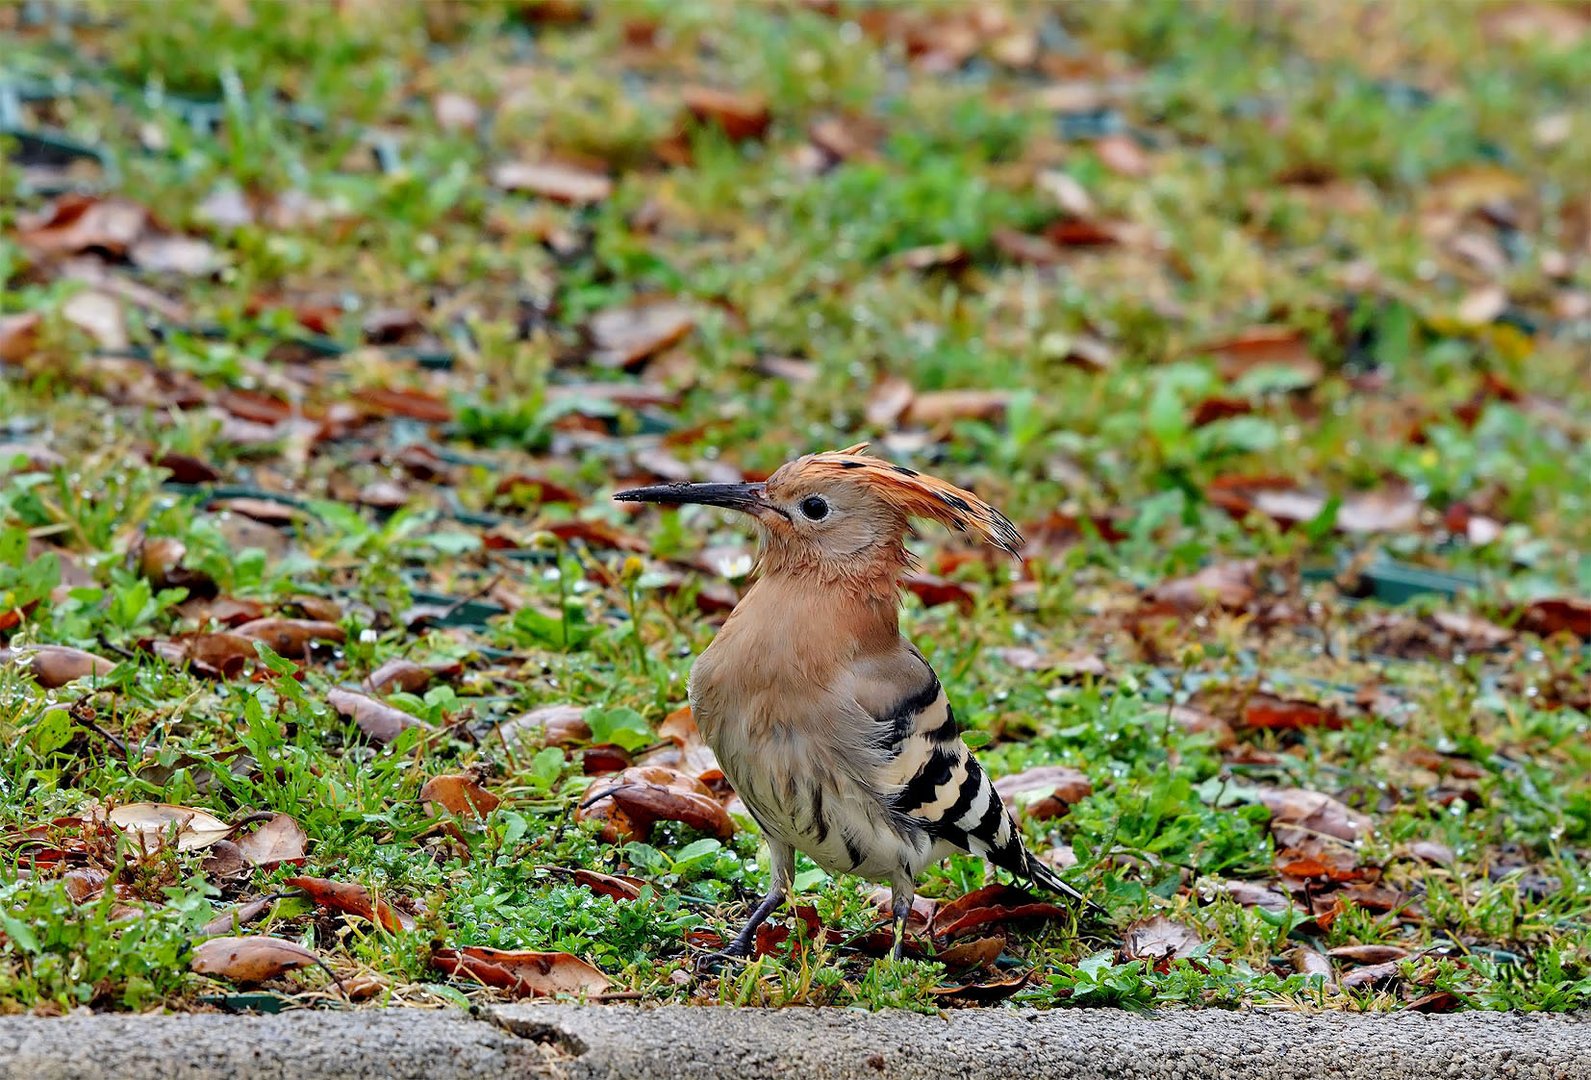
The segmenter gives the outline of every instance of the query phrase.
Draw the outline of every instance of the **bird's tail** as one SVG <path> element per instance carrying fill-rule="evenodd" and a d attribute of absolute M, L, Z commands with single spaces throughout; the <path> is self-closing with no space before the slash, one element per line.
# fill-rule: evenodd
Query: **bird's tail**
<path fill-rule="evenodd" d="M 1027 851 L 1026 868 L 1026 875 L 1032 883 L 1078 902 L 1091 914 L 1102 917 L 1107 914 L 1102 908 L 1090 901 L 1080 892 L 1065 882 L 1054 870 L 1031 853 Z"/>

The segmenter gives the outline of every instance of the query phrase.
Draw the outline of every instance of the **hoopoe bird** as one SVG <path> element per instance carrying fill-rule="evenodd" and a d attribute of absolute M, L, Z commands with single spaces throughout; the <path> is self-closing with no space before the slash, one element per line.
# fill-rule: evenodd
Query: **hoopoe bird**
<path fill-rule="evenodd" d="M 957 850 L 979 855 L 1015 876 L 1076 900 L 1085 899 L 1026 849 L 1016 824 L 961 736 L 945 690 L 925 657 L 898 629 L 900 576 L 913 561 L 905 545 L 911 518 L 933 519 L 1015 555 L 1022 538 L 1008 518 L 972 493 L 917 471 L 865 455 L 867 444 L 805 456 L 781 466 L 765 483 L 680 483 L 623 490 L 614 499 L 668 505 L 700 504 L 737 510 L 751 516 L 761 537 L 755 580 L 691 670 L 687 695 L 701 733 L 764 835 L 771 857 L 770 889 L 724 953 L 749 956 L 757 929 L 784 899 L 791 886 L 797 850 L 833 875 L 855 874 L 890 885 L 895 957 L 901 956 L 905 923 L 922 870 Z"/>

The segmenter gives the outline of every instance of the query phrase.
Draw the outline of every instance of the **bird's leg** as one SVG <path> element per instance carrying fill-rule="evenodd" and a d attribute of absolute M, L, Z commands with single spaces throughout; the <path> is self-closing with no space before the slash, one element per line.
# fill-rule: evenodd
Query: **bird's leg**
<path fill-rule="evenodd" d="M 912 909 L 914 897 L 914 885 L 909 881 L 905 884 L 893 884 L 891 892 L 891 902 L 893 921 L 893 958 L 899 962 L 903 956 L 906 923 Z"/>
<path fill-rule="evenodd" d="M 721 955 L 730 957 L 742 957 L 749 956 L 753 948 L 756 932 L 786 896 L 793 878 L 794 864 L 794 849 L 769 838 L 768 843 L 770 854 L 771 870 L 769 891 L 753 911 L 745 925 Z"/>

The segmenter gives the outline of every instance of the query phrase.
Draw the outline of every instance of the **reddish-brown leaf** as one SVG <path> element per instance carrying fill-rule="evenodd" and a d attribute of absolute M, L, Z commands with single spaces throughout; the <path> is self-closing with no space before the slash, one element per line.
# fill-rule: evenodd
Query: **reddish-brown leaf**
<path fill-rule="evenodd" d="M 215 468 L 193 456 L 172 452 L 168 452 L 153 460 L 153 464 L 170 472 L 174 481 L 185 484 L 199 484 L 215 482 L 222 476 Z"/>
<path fill-rule="evenodd" d="M 248 622 L 236 628 L 235 634 L 244 638 L 263 642 L 279 655 L 286 657 L 302 657 L 308 650 L 312 642 L 343 642 L 345 635 L 343 629 L 334 623 L 324 621 L 278 618 L 264 618 Z"/>
<path fill-rule="evenodd" d="M 38 214 L 24 216 L 16 222 L 16 237 L 23 245 L 40 254 L 51 255 L 75 254 L 94 249 L 118 257 L 126 255 L 129 248 L 144 232 L 149 222 L 148 212 L 141 206 L 124 199 L 96 197 L 74 194 L 61 197 Z"/>
<path fill-rule="evenodd" d="M 116 667 L 113 661 L 79 649 L 57 645 L 24 645 L 0 650 L 0 665 L 22 662 L 43 689 L 56 689 L 80 678 L 106 676 Z"/>
<path fill-rule="evenodd" d="M 996 961 L 1006 945 L 1006 939 L 1002 936 L 988 936 L 957 942 L 935 954 L 934 959 L 951 971 L 960 972 L 979 970 L 989 967 Z"/>
<path fill-rule="evenodd" d="M 1315 357 L 1307 337 L 1302 331 L 1287 326 L 1259 326 L 1231 338 L 1202 344 L 1191 349 L 1190 353 L 1215 356 L 1223 379 L 1233 382 L 1252 369 L 1263 366 L 1280 366 L 1289 368 L 1311 383 L 1318 381 L 1323 374 L 1322 364 Z"/>
<path fill-rule="evenodd" d="M 1340 987 L 1345 990 L 1375 987 L 1386 987 L 1401 979 L 1400 965 L 1396 961 L 1360 967 L 1344 975 L 1339 982 Z"/>
<path fill-rule="evenodd" d="M 585 500 L 573 489 L 543 478 L 515 472 L 498 482 L 494 492 L 497 497 L 506 499 L 518 505 L 565 503 L 579 506 Z"/>
<path fill-rule="evenodd" d="M 1403 959 L 1409 955 L 1408 950 L 1395 945 L 1370 944 L 1340 946 L 1329 950 L 1329 955 L 1334 959 L 1343 960 L 1356 965 L 1370 965 L 1386 963 Z"/>
<path fill-rule="evenodd" d="M 244 985 L 256 984 L 279 976 L 288 971 L 320 963 L 319 958 L 313 952 L 292 941 L 262 936 L 229 936 L 209 939 L 195 947 L 190 966 L 195 973 L 219 976 Z"/>
<path fill-rule="evenodd" d="M 975 600 L 969 588 L 962 583 L 945 579 L 936 575 L 918 572 L 912 572 L 903 576 L 902 581 L 906 588 L 921 600 L 926 607 L 934 607 L 944 604 L 954 603 L 965 611 L 971 611 L 975 605 Z"/>
<path fill-rule="evenodd" d="M 1033 976 L 1033 968 L 1021 973 L 1005 978 L 967 985 L 934 987 L 931 992 L 940 1000 L 949 1000 L 968 1005 L 989 1005 L 1008 999 L 1025 988 Z"/>
<path fill-rule="evenodd" d="M 317 906 L 363 918 L 391 932 L 412 929 L 415 925 L 412 917 L 394 908 L 384 900 L 374 899 L 369 891 L 361 885 L 339 882 L 317 877 L 299 876 L 286 879 L 283 885 L 303 890 Z"/>
<path fill-rule="evenodd" d="M 623 532 L 603 522 L 595 521 L 574 520 L 546 524 L 543 529 L 567 543 L 578 540 L 593 548 L 602 549 L 614 549 L 642 553 L 649 551 L 649 544 L 643 539 Z"/>
<path fill-rule="evenodd" d="M 1520 622 L 1525 628 L 1545 636 L 1562 632 L 1566 632 L 1584 640 L 1591 640 L 1591 600 L 1575 597 L 1539 599 L 1528 604 L 1521 613 Z"/>
<path fill-rule="evenodd" d="M 1330 707 L 1317 703 L 1276 697 L 1264 694 L 1254 694 L 1244 704 L 1240 722 L 1242 726 L 1252 729 L 1283 729 L 1296 730 L 1321 727 L 1331 730 L 1339 730 L 1344 724 L 1344 718 Z"/>
<path fill-rule="evenodd" d="M 235 842 L 243 857 L 253 864 L 268 869 L 287 863 L 298 865 L 306 858 L 307 835 L 294 818 L 286 814 L 275 813 L 252 832 L 238 837 Z"/>
<path fill-rule="evenodd" d="M 436 673 L 432 668 L 404 659 L 396 658 L 381 665 L 363 681 L 363 688 L 375 694 L 382 694 L 397 690 L 412 693 L 417 693 L 427 687 L 435 677 Z"/>
<path fill-rule="evenodd" d="M 707 783 L 713 783 L 722 780 L 722 769 L 715 754 L 702 737 L 690 708 L 686 705 L 670 713 L 658 726 L 658 735 L 672 744 L 648 752 L 636 760 L 638 764 L 667 766 L 689 774 Z"/>
<path fill-rule="evenodd" d="M 995 884 L 981 888 L 940 906 L 933 922 L 933 936 L 943 939 L 957 938 L 988 925 L 1027 919 L 1065 918 L 1071 915 L 1070 909 L 1056 903 L 1040 900 L 1014 885 Z"/>
<path fill-rule="evenodd" d="M 432 726 L 409 713 L 364 694 L 340 688 L 334 688 L 327 693 L 326 701 L 341 715 L 351 718 L 366 736 L 375 741 L 383 743 L 392 741 L 404 730 L 411 727 L 433 730 Z"/>
<path fill-rule="evenodd" d="M 1449 990 L 1437 990 L 1418 997 L 1404 1006 L 1405 1011 L 1428 1013 L 1450 1012 L 1458 1008 L 1464 1001 Z"/>
<path fill-rule="evenodd" d="M 576 869 L 573 874 L 573 880 L 578 884 L 584 885 L 595 893 L 623 901 L 638 899 L 641 890 L 647 883 L 642 879 L 629 876 L 617 876 L 584 869 Z"/>
<path fill-rule="evenodd" d="M 225 935 L 261 917 L 276 901 L 276 897 L 263 897 L 221 911 L 201 928 L 200 934 L 207 936 Z"/>
<path fill-rule="evenodd" d="M 31 357 L 37 348 L 40 328 L 43 320 L 39 312 L 25 312 L 20 314 L 0 316 L 0 364 L 20 364 Z"/>
<path fill-rule="evenodd" d="M 661 820 L 678 821 L 698 830 L 726 839 L 734 832 L 734 826 L 727 812 L 704 784 L 694 776 L 661 766 L 634 766 L 611 778 L 594 784 L 595 794 L 577 814 L 577 820 L 608 803 L 620 810 L 643 836 L 654 822 Z"/>
<path fill-rule="evenodd" d="M 1050 765 L 1032 768 L 1020 773 L 1003 777 L 995 782 L 994 788 L 1008 808 L 1034 820 L 1046 820 L 1064 815 L 1071 805 L 1082 800 L 1093 792 L 1092 783 L 1085 774 L 1071 767 Z"/>
<path fill-rule="evenodd" d="M 494 167 L 491 174 L 492 183 L 503 190 L 527 193 L 567 205 L 584 206 L 603 201 L 612 194 L 613 181 L 602 173 L 559 162 L 505 162 Z"/>
<path fill-rule="evenodd" d="M 1336 980 L 1334 966 L 1326 956 L 1314 949 L 1306 946 L 1296 946 L 1288 955 L 1293 971 L 1306 976 L 1319 976 L 1327 986 L 1334 986 Z"/>
<path fill-rule="evenodd" d="M 1112 134 L 1099 139 L 1093 146 L 1103 165 L 1120 176 L 1137 179 L 1148 175 L 1151 165 L 1149 157 L 1143 148 L 1132 136 L 1124 134 Z"/>
<path fill-rule="evenodd" d="M 434 395 L 415 389 L 378 387 L 365 389 L 358 394 L 358 404 L 373 414 L 384 416 L 401 416 L 429 423 L 447 423 L 453 419 L 453 411 L 447 403 Z"/>
<path fill-rule="evenodd" d="M 432 955 L 432 966 L 452 976 L 471 978 L 483 984 L 521 996 L 596 995 L 608 991 L 611 981 L 592 965 L 569 954 L 502 950 L 483 947 L 470 947 L 459 949 L 434 949 Z"/>
<path fill-rule="evenodd" d="M 698 122 L 719 127 L 730 139 L 737 141 L 762 137 L 771 123 L 771 113 L 766 100 L 759 94 L 735 92 L 702 86 L 689 86 L 683 89 L 682 96 L 685 106 Z"/>
<path fill-rule="evenodd" d="M 462 817 L 485 818 L 502 803 L 499 797 L 483 788 L 475 777 L 465 774 L 444 774 L 432 778 L 422 787 L 419 796 L 422 801 L 439 805 L 450 813 Z"/>

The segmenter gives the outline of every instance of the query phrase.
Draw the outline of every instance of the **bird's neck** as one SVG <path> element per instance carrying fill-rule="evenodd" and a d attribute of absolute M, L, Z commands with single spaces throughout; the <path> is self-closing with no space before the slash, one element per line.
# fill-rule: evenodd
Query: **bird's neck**
<path fill-rule="evenodd" d="M 876 577 L 856 577 L 840 582 L 808 573 L 775 571 L 762 574 L 742 599 L 724 629 L 730 630 L 730 623 L 743 632 L 756 625 L 755 635 L 788 640 L 795 636 L 809 642 L 815 638 L 831 642 L 838 651 L 846 653 L 893 647 L 899 636 L 899 594 L 897 573 Z M 778 643 L 770 638 L 763 643 L 771 648 Z"/>

